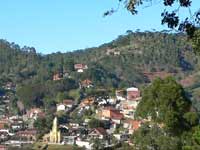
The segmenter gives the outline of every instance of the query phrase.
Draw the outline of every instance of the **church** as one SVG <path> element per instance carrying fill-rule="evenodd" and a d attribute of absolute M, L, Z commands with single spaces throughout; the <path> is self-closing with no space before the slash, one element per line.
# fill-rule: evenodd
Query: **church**
<path fill-rule="evenodd" d="M 49 134 L 47 134 L 43 137 L 43 141 L 45 142 L 54 143 L 58 143 L 58 145 L 61 141 L 61 133 L 58 128 L 58 121 L 56 116 L 53 121 L 53 124 L 52 129 Z"/>

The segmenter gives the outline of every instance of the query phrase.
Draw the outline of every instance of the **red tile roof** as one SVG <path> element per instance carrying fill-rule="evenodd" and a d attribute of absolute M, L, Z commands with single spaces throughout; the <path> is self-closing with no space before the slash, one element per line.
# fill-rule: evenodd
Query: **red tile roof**
<path fill-rule="evenodd" d="M 7 150 L 7 146 L 3 145 L 0 145 L 0 150 Z"/>
<path fill-rule="evenodd" d="M 122 116 L 124 115 L 119 112 L 115 111 L 111 111 L 111 117 L 110 115 L 111 119 L 115 119 L 119 120 L 123 119 L 124 116 Z"/>
<path fill-rule="evenodd" d="M 108 106 L 103 109 L 105 110 L 111 110 L 109 111 L 113 110 L 111 111 L 116 111 L 117 109 L 111 106 Z"/>
<path fill-rule="evenodd" d="M 132 129 L 135 130 L 139 129 L 139 128 L 141 124 L 141 122 L 139 121 L 135 121 L 133 122 L 132 123 Z"/>
<path fill-rule="evenodd" d="M 101 127 L 97 127 L 99 128 L 94 128 L 94 132 L 95 131 L 99 134 L 103 135 L 107 135 L 107 133 L 105 129 Z"/>
<path fill-rule="evenodd" d="M 136 130 L 140 128 L 138 127 L 140 127 L 142 122 L 137 120 L 129 119 L 130 120 L 126 120 L 125 122 L 131 125 L 131 129 Z"/>
<path fill-rule="evenodd" d="M 37 130 L 33 129 L 28 129 L 30 130 L 20 131 L 15 134 L 20 135 L 36 135 L 37 134 Z"/>
<path fill-rule="evenodd" d="M 74 67 L 76 69 L 83 69 L 87 68 L 87 65 L 83 64 L 75 64 Z"/>
<path fill-rule="evenodd" d="M 92 84 L 92 81 L 88 79 L 84 80 L 80 83 L 84 86 L 87 86 Z"/>
<path fill-rule="evenodd" d="M 63 100 L 63 104 L 66 105 L 73 105 L 74 103 L 74 101 L 73 100 L 69 100 L 65 99 L 67 100 Z"/>
<path fill-rule="evenodd" d="M 119 120 L 123 119 L 124 115 L 123 117 L 123 114 L 120 113 L 120 111 L 113 107 L 109 106 L 110 107 L 105 107 L 104 110 L 109 111 L 109 118 L 111 119 L 115 119 Z"/>

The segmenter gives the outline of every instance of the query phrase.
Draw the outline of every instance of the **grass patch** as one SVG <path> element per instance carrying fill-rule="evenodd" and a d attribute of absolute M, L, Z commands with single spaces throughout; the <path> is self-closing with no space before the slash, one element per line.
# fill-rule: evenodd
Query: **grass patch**
<path fill-rule="evenodd" d="M 61 145 L 53 144 L 49 144 L 38 142 L 33 145 L 32 150 L 81 150 L 81 148 L 76 147 L 78 146 L 68 145 Z"/>

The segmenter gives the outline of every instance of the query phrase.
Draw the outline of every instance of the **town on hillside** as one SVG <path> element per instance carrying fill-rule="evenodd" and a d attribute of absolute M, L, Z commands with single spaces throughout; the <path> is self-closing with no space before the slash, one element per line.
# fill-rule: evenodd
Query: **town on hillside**
<path fill-rule="evenodd" d="M 66 0 L 11 0 L 2 0 L 0 12 L 0 134 L 0 150 L 200 150 L 200 7 L 200 0 L 87 0 L 72 1 Z"/>
<path fill-rule="evenodd" d="M 128 87 L 125 89 L 119 89 L 114 91 L 114 95 L 110 96 L 102 94 L 98 95 L 91 95 L 82 99 L 78 102 L 73 99 L 62 99 L 60 102 L 56 103 L 56 108 L 53 115 L 53 119 L 50 123 L 50 129 L 41 134 L 40 128 L 43 128 L 43 120 L 48 115 L 46 110 L 41 107 L 36 107 L 28 109 L 24 109 L 22 113 L 17 115 L 11 115 L 9 112 L 11 108 L 9 104 L 12 95 L 16 90 L 16 84 L 9 82 L 0 88 L 5 92 L 0 93 L 1 105 L 0 132 L 0 137 L 1 143 L 0 148 L 1 150 L 6 149 L 9 147 L 21 147 L 38 142 L 42 143 L 43 146 L 52 144 L 63 145 L 75 145 L 78 147 L 88 149 L 92 149 L 93 146 L 96 139 L 101 141 L 101 144 L 105 147 L 109 148 L 114 146 L 121 142 L 125 142 L 131 145 L 130 137 L 143 123 L 151 120 L 139 120 L 134 117 L 137 106 L 141 99 L 141 91 L 136 87 Z M 85 79 L 79 83 L 79 88 L 88 90 L 95 89 L 95 86 L 91 80 Z M 56 82 L 66 77 L 70 78 L 69 74 L 59 73 L 53 74 L 52 80 Z M 87 65 L 81 64 L 75 64 L 74 67 L 77 72 L 81 73 L 88 68 Z M 18 106 L 23 108 L 23 104 L 18 103 Z M 104 89 L 99 89 L 99 91 L 104 91 Z"/>
<path fill-rule="evenodd" d="M 44 100 L 49 103 L 41 103 L 40 95 L 41 87 L 29 90 L 25 89 L 21 90 L 18 85 L 10 80 L 1 82 L 0 93 L 0 150 L 25 149 L 23 150 L 35 149 L 33 150 L 42 149 L 89 149 L 123 149 L 137 147 L 136 143 L 142 142 L 142 140 L 137 141 L 141 136 L 148 139 L 151 138 L 151 143 L 155 135 L 163 137 L 169 132 L 178 133 L 179 129 L 176 129 L 176 125 L 178 126 L 180 122 L 173 121 L 178 118 L 184 119 L 183 124 L 180 124 L 180 133 L 188 128 L 192 128 L 199 124 L 199 118 L 194 107 L 189 102 L 187 97 L 185 96 L 184 91 L 180 84 L 175 81 L 172 77 L 162 76 L 158 78 L 161 73 L 157 73 L 151 83 L 145 86 L 148 88 L 137 87 L 113 88 L 101 88 L 87 76 L 82 80 L 78 81 L 77 86 L 73 86 L 75 82 L 68 82 L 76 76 L 81 76 L 90 68 L 85 64 L 74 64 L 74 73 L 65 71 L 57 71 L 53 74 L 50 82 L 58 87 L 64 85 L 73 87 L 66 92 L 60 93 L 60 91 L 63 87 L 55 93 L 54 89 L 49 89 L 55 96 L 51 102 L 51 96 Z M 20 98 L 21 94 L 29 100 L 27 104 Z M 30 105 L 31 98 L 35 99 L 36 103 Z M 172 116 L 173 113 L 179 113 L 179 116 Z M 172 141 L 171 137 L 168 138 L 166 142 Z"/>

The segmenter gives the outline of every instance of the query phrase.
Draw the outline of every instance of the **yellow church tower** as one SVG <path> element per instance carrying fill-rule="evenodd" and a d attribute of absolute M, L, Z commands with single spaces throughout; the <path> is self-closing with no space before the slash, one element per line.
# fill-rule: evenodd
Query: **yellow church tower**
<path fill-rule="evenodd" d="M 50 142 L 53 143 L 60 143 L 61 141 L 61 134 L 59 130 L 58 129 L 58 125 L 57 121 L 58 123 L 57 118 L 56 116 L 53 121 L 53 126 L 51 131 L 50 132 Z"/>

